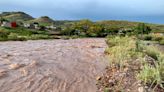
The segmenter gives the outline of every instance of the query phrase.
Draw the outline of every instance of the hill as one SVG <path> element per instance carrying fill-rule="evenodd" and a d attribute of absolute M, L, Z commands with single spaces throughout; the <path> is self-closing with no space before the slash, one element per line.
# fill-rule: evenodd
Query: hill
<path fill-rule="evenodd" d="M 114 27 L 125 28 L 132 28 L 136 27 L 139 23 L 143 23 L 141 22 L 136 22 L 126 21 L 112 20 L 106 20 L 104 21 L 98 21 L 95 23 L 102 24 L 108 26 Z M 156 24 L 148 23 L 144 23 L 151 27 L 152 30 L 156 32 L 164 32 L 164 25 Z"/>
<path fill-rule="evenodd" d="M 12 21 L 26 21 L 34 19 L 33 17 L 23 12 L 2 12 L 0 15 L 1 17 L 7 20 Z"/>
<path fill-rule="evenodd" d="M 38 18 L 34 18 L 30 15 L 26 13 L 22 12 L 3 12 L 0 14 L 0 18 L 1 17 L 7 20 L 12 21 L 21 21 L 29 23 L 36 22 L 37 22 L 41 25 L 45 26 L 53 24 L 57 26 L 65 26 L 66 24 L 70 24 L 75 23 L 80 21 L 78 20 L 57 20 L 55 21 L 51 18 L 47 16 L 43 16 Z M 111 27 L 127 28 L 133 28 L 135 27 L 140 23 L 142 22 L 135 22 L 127 21 L 111 20 L 105 20 L 103 21 L 97 21 L 93 23 L 96 23 L 101 24 Z M 157 24 L 145 23 L 153 29 L 153 31 L 158 32 L 164 32 L 164 25 Z"/>
<path fill-rule="evenodd" d="M 37 18 L 29 21 L 27 21 L 31 23 L 32 22 L 37 22 L 42 25 L 49 25 L 55 22 L 54 21 L 54 20 L 47 16 L 43 16 L 39 18 Z"/>

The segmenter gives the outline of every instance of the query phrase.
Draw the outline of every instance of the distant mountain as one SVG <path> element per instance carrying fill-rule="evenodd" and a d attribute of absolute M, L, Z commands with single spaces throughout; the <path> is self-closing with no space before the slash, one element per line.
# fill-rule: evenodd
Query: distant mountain
<path fill-rule="evenodd" d="M 33 17 L 23 12 L 2 12 L 0 15 L 1 17 L 7 20 L 12 21 L 26 21 L 34 19 Z"/>

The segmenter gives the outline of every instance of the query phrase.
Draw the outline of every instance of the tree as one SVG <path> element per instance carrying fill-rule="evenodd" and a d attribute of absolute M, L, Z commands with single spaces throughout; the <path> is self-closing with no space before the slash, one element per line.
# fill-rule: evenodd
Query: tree
<path fill-rule="evenodd" d="M 151 32 L 151 28 L 144 23 L 140 23 L 141 24 L 138 24 L 136 32 L 137 31 L 136 33 L 139 34 L 144 35 L 142 34 L 147 34 Z"/>

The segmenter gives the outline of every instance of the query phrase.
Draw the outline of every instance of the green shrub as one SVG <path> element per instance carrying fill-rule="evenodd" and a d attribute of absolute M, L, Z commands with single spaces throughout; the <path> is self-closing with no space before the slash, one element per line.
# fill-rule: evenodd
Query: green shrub
<path fill-rule="evenodd" d="M 158 58 L 154 65 L 156 66 L 152 67 L 150 64 L 146 63 L 147 64 L 143 65 L 143 68 L 137 76 L 138 79 L 144 82 L 144 84 L 150 84 L 153 85 L 151 86 L 156 85 L 155 88 L 158 84 L 162 89 L 164 85 L 163 82 L 164 84 L 164 66 L 163 68 L 164 64 L 164 57 L 161 53 L 158 57 Z"/>
<path fill-rule="evenodd" d="M 161 53 L 157 50 L 158 49 L 153 46 L 147 46 L 146 45 L 145 50 L 144 52 L 148 55 L 156 60 L 158 59 L 158 55 Z"/>
<path fill-rule="evenodd" d="M 105 53 L 108 53 L 110 58 L 110 63 L 112 63 L 120 66 L 120 68 L 121 70 L 123 65 L 124 66 L 127 62 L 129 60 L 135 55 L 136 55 L 136 53 L 135 48 L 136 48 L 135 44 L 135 40 L 131 37 L 113 37 L 115 38 L 110 38 L 106 41 L 109 46 L 111 46 L 112 43 L 112 47 L 107 48 L 105 51 Z"/>
<path fill-rule="evenodd" d="M 156 41 L 160 41 L 164 38 L 162 37 L 153 37 L 152 41 L 153 40 Z"/>
<path fill-rule="evenodd" d="M 50 39 L 53 38 L 47 35 L 38 34 L 36 35 L 32 35 L 27 38 L 31 40 L 46 39 Z"/>
<path fill-rule="evenodd" d="M 161 40 L 160 43 L 160 45 L 164 45 L 164 40 Z"/>
<path fill-rule="evenodd" d="M 146 59 L 143 59 L 145 63 L 142 64 L 144 64 L 142 69 L 138 75 L 137 74 L 137 78 L 143 82 L 145 83 L 143 84 L 147 84 L 151 85 L 151 87 L 155 85 L 157 85 L 154 88 L 158 85 L 162 87 L 164 86 L 163 84 L 164 82 L 164 66 L 163 68 L 164 64 L 164 56 L 156 47 L 152 46 L 148 46 L 144 45 L 144 43 L 145 42 L 142 41 L 138 42 L 138 44 L 137 44 L 139 49 L 138 50 L 143 52 L 147 55 L 155 59 L 155 62 L 154 60 L 153 65 L 151 64 L 147 61 L 144 60 Z M 140 49 L 141 48 L 143 49 Z"/>
<path fill-rule="evenodd" d="M 0 38 L 7 38 L 10 32 L 6 31 L 0 30 Z"/>
<path fill-rule="evenodd" d="M 19 34 L 14 33 L 10 33 L 10 35 L 8 35 L 8 40 L 17 41 L 26 41 L 27 40 L 26 37 L 22 36 L 17 35 Z"/>
<path fill-rule="evenodd" d="M 144 38 L 144 40 L 152 40 L 152 36 L 148 35 L 147 34 Z"/>

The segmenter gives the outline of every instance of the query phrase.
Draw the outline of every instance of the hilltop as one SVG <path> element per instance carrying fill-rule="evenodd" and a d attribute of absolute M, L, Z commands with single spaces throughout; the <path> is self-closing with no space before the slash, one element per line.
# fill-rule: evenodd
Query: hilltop
<path fill-rule="evenodd" d="M 28 21 L 29 22 L 37 22 L 41 24 L 42 25 L 49 25 L 54 23 L 54 20 L 47 16 L 41 16 L 41 17 Z"/>
<path fill-rule="evenodd" d="M 0 15 L 1 17 L 7 20 L 12 21 L 26 21 L 34 19 L 32 16 L 23 12 L 2 12 Z"/>

